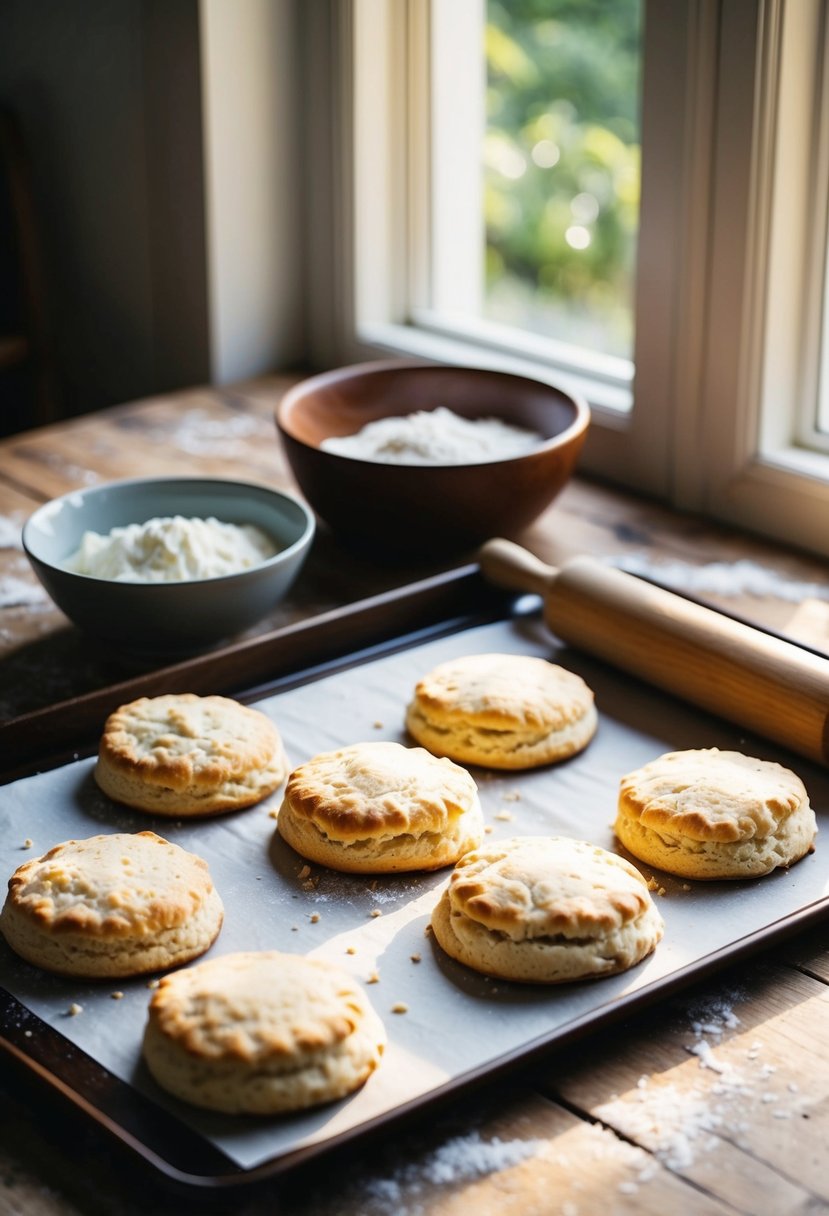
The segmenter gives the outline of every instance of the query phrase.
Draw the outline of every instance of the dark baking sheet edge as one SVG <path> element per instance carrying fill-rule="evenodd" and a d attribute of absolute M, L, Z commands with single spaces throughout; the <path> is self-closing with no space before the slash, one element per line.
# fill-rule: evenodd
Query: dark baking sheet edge
<path fill-rule="evenodd" d="M 158 1176 L 187 1193 L 224 1192 L 251 1187 L 294 1172 L 356 1140 L 364 1142 L 388 1133 L 428 1109 L 435 1109 L 517 1069 L 524 1071 L 530 1064 L 574 1044 L 599 1028 L 606 1028 L 713 975 L 727 963 L 740 962 L 822 922 L 829 914 L 829 895 L 651 985 L 573 1021 L 502 1056 L 498 1060 L 471 1071 L 386 1114 L 319 1143 L 279 1157 L 248 1170 L 239 1169 L 217 1149 L 182 1122 L 104 1068 L 39 1019 L 0 986 L 0 1019 L 17 1018 L 16 1034 L 0 1033 L 0 1049 L 88 1118 Z M 37 1028 L 37 1040 L 47 1048 L 37 1060 L 25 1035 L 28 1022 Z M 190 1163 L 197 1160 L 202 1171 L 208 1164 L 214 1172 L 196 1172 Z"/>
<path fill-rule="evenodd" d="M 173 664 L 148 671 L 0 723 L 0 784 L 65 763 L 76 755 L 90 754 L 97 744 L 103 722 L 112 710 L 134 698 L 172 692 L 231 695 L 248 702 L 268 694 L 282 684 L 285 678 L 339 658 L 343 663 L 356 659 L 367 647 L 377 648 L 405 633 L 440 625 L 448 632 L 462 626 L 464 618 L 475 616 L 478 624 L 507 617 L 520 595 L 494 586 L 484 579 L 477 564 L 471 563 L 400 587 Z M 826 653 L 741 615 L 730 613 L 698 597 L 686 593 L 680 597 L 825 659 Z M 673 590 L 653 579 L 642 579 L 666 590 Z"/>
<path fill-rule="evenodd" d="M 338 659 L 353 657 L 364 648 L 379 646 L 409 632 L 442 624 L 448 630 L 453 621 L 475 614 L 481 623 L 507 616 L 516 596 L 487 584 L 473 563 L 392 590 L 177 663 L 137 674 L 115 683 L 17 717 L 0 725 L 0 784 L 56 766 L 95 747 L 104 721 L 112 710 L 137 697 L 179 692 L 232 695 L 243 701 L 255 700 L 278 686 L 280 679 Z"/>

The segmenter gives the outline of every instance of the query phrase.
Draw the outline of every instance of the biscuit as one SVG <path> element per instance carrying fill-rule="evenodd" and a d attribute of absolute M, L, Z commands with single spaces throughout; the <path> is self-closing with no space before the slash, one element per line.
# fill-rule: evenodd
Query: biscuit
<path fill-rule="evenodd" d="M 422 748 L 408 748 L 394 742 L 378 741 L 353 745 L 314 757 L 289 775 L 276 827 L 286 842 L 305 858 L 337 870 L 358 873 L 377 873 L 436 869 L 453 863 L 464 853 L 479 844 L 483 835 L 483 820 L 475 782 L 466 770 L 446 759 L 438 759 Z"/>
<path fill-rule="evenodd" d="M 518 837 L 488 845 L 461 858 L 430 918 L 435 938 L 444 951 L 454 959 L 486 975 L 512 981 L 552 984 L 614 974 L 632 967 L 652 951 L 662 937 L 664 925 L 641 874 L 626 860 L 586 842 L 562 837 Z"/>
<path fill-rule="evenodd" d="M 165 976 L 151 999 L 143 1046 L 144 1059 L 157 1083 L 172 1095 L 201 1107 L 231 1113 L 272 1114 L 296 1110 L 343 1097 L 361 1086 L 378 1066 L 386 1041 L 385 1028 L 360 988 L 346 973 L 326 962 L 273 951 L 230 954 Z"/>
<path fill-rule="evenodd" d="M 111 714 L 105 725 L 94 775 L 99 787 L 114 800 L 139 810 L 172 817 L 209 814 L 240 809 L 258 802 L 279 787 L 288 769 L 280 734 L 266 715 L 226 697 L 181 694 L 142 698 L 121 707 Z"/>
<path fill-rule="evenodd" d="M 662 870 L 682 877 L 707 880 L 748 878 L 765 875 L 777 867 L 787 867 L 812 850 L 817 825 L 803 781 L 784 766 L 737 753 L 714 748 L 667 753 L 621 779 L 615 830 L 618 839 L 634 856 Z"/>
<path fill-rule="evenodd" d="M 581 751 L 593 737 L 598 722 L 593 693 L 579 676 L 540 658 L 506 654 L 488 654 L 461 657 L 442 664 L 418 681 L 407 713 L 406 726 L 415 740 L 434 754 L 465 763 L 501 769 L 525 769 L 560 760 Z"/>
<path fill-rule="evenodd" d="M 134 834 L 111 834 L 64 842 L 18 868 L 9 880 L 7 897 L 0 918 L 0 927 L 10 947 L 25 960 L 53 973 L 90 978 L 125 977 L 177 966 L 204 953 L 216 939 L 222 925 L 223 905 L 214 887 L 206 861 L 147 831 Z"/>

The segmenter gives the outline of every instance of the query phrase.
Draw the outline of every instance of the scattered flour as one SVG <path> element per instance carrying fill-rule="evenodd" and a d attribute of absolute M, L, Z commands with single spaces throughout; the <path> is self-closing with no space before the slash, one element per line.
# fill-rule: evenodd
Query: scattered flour
<path fill-rule="evenodd" d="M 58 452 L 40 452 L 38 458 L 46 467 L 53 469 L 64 479 L 71 482 L 75 485 L 93 485 L 101 482 L 101 477 L 97 472 L 66 461 Z"/>
<path fill-rule="evenodd" d="M 686 1050 L 698 1058 L 701 1078 L 689 1087 L 664 1083 L 647 1076 L 640 1077 L 635 1090 L 623 1097 L 615 1095 L 597 1111 L 602 1121 L 643 1144 L 670 1170 L 683 1170 L 692 1166 L 699 1155 L 716 1142 L 716 1133 L 720 1131 L 740 1147 L 747 1147 L 740 1139 L 750 1125 L 739 1117 L 739 1098 L 776 1107 L 770 1113 L 774 1119 L 790 1119 L 794 1111 L 781 1105 L 781 1095 L 767 1087 L 776 1066 L 759 1062 L 763 1044 L 755 1040 L 745 1052 L 746 1067 L 741 1069 L 716 1057 L 715 1050 L 726 1033 L 738 1029 L 740 1022 L 728 999 L 718 998 L 688 1010 L 693 1041 L 686 1045 Z M 797 1084 L 792 1083 L 787 1087 L 790 1094 L 798 1091 Z"/>
<path fill-rule="evenodd" d="M 584 1185 L 569 1153 L 558 1149 L 556 1137 L 503 1140 L 497 1136 L 485 1141 L 477 1130 L 450 1139 L 433 1153 L 415 1162 L 408 1162 L 388 1175 L 357 1181 L 350 1194 L 348 1206 L 360 1211 L 363 1216 L 423 1216 L 434 1209 L 434 1196 L 427 1193 L 428 1186 L 451 1186 L 465 1183 L 472 1184 L 485 1177 L 511 1169 L 528 1160 L 547 1163 L 557 1171 L 560 1179 L 566 1171 L 572 1198 L 556 1193 L 549 1210 L 561 1216 L 577 1216 L 584 1210 L 577 1200 Z M 579 1129 L 578 1161 L 591 1173 L 591 1163 L 611 1163 L 630 1174 L 617 1184 L 620 1194 L 632 1194 L 658 1174 L 660 1167 L 643 1149 L 627 1143 L 600 1124 L 585 1123 Z M 491 1198 L 487 1210 L 494 1209 Z"/>
<path fill-rule="evenodd" d="M 406 897 L 416 895 L 422 889 L 417 881 L 394 885 L 382 886 L 378 883 L 371 891 L 371 898 L 377 904 L 400 903 Z"/>
<path fill-rule="evenodd" d="M 0 549 L 18 549 L 22 550 L 22 524 L 20 519 L 14 517 L 0 516 Z"/>
<path fill-rule="evenodd" d="M 268 421 L 255 415 L 239 414 L 226 419 L 214 419 L 206 410 L 192 409 L 186 411 L 179 420 L 174 430 L 170 431 L 165 428 L 157 428 L 149 434 L 166 445 L 173 444 L 183 453 L 199 456 L 225 456 L 247 452 L 246 441 L 259 437 L 271 439 L 272 435 L 271 427 Z"/>
<path fill-rule="evenodd" d="M 727 996 L 721 996 L 696 1002 L 686 1010 L 686 1015 L 690 1020 L 690 1025 L 694 1035 L 698 1037 L 703 1033 L 719 1036 L 723 1035 L 726 1029 L 735 1030 L 740 1026 L 740 1019 L 733 1011 L 733 1004 L 746 998 L 746 993 L 740 989 L 735 989 Z"/>
<path fill-rule="evenodd" d="M 497 1137 L 485 1142 L 477 1131 L 449 1141 L 438 1149 L 426 1166 L 423 1175 L 427 1181 L 438 1184 L 452 1183 L 476 1178 L 514 1166 L 536 1155 L 547 1146 L 546 1140 L 540 1139 L 504 1141 Z"/>
<path fill-rule="evenodd" d="M 34 584 L 11 575 L 7 575 L 0 578 L 0 609 L 16 607 L 43 607 L 51 603 L 43 588 L 38 584 Z"/>
<path fill-rule="evenodd" d="M 719 1061 L 715 1058 L 710 1044 L 705 1039 L 701 1039 L 696 1042 L 688 1046 L 687 1050 L 692 1054 L 696 1055 L 699 1059 L 700 1066 L 721 1074 L 728 1072 L 732 1068 L 729 1064 Z"/>
<path fill-rule="evenodd" d="M 466 419 L 441 406 L 431 410 L 419 411 L 406 416 L 382 418 L 367 424 L 355 434 L 325 439 L 320 446 L 323 451 L 373 462 L 412 465 L 445 465 L 476 464 L 508 459 L 527 453 L 544 442 L 542 436 L 522 428 L 511 426 L 496 418 Z"/>
<path fill-rule="evenodd" d="M 714 562 L 698 566 L 678 560 L 667 562 L 654 562 L 645 554 L 629 554 L 612 558 L 612 564 L 628 572 L 647 578 L 675 590 L 696 594 L 714 594 L 725 598 L 745 595 L 763 597 L 768 596 L 800 604 L 805 599 L 829 599 L 829 585 L 789 580 L 772 570 L 747 559 L 730 562 Z"/>
<path fill-rule="evenodd" d="M 652 1086 L 649 1078 L 643 1078 L 631 1096 L 610 1101 L 596 1111 L 604 1121 L 621 1130 L 626 1135 L 640 1142 L 653 1152 L 666 1167 L 673 1170 L 685 1169 L 692 1165 L 698 1152 L 714 1143 L 713 1131 L 724 1123 L 722 1113 L 713 1108 L 707 1095 L 694 1087 L 689 1091 L 670 1084 Z"/>
<path fill-rule="evenodd" d="M 372 1179 L 362 1188 L 368 1211 L 375 1211 L 377 1203 L 385 1205 L 381 1210 L 385 1213 L 392 1211 L 398 1216 L 414 1211 L 404 1203 L 406 1198 L 418 1195 L 425 1185 L 448 1185 L 474 1180 L 514 1166 L 546 1152 L 550 1143 L 544 1139 L 518 1139 L 505 1141 L 497 1137 L 484 1141 L 479 1132 L 475 1131 L 465 1135 L 452 1138 L 442 1145 L 424 1162 L 409 1164 L 387 1177 Z"/>

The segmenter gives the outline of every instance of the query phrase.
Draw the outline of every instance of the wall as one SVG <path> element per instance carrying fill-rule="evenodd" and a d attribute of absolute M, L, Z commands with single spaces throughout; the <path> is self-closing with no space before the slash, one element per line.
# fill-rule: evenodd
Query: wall
<path fill-rule="evenodd" d="M 0 101 L 19 116 L 31 161 L 33 193 L 42 241 L 47 305 L 62 413 L 74 414 L 195 383 L 230 380 L 301 361 L 305 328 L 300 298 L 302 209 L 297 190 L 297 107 L 293 94 L 294 0 L 3 0 L 0 16 Z"/>
<path fill-rule="evenodd" d="M 303 290 L 302 205 L 298 124 L 300 117 L 296 11 L 290 0 L 201 0 L 203 123 L 206 160 L 207 237 L 210 284 L 211 374 L 213 381 L 223 383 L 300 361 L 304 355 L 305 329 Z"/>

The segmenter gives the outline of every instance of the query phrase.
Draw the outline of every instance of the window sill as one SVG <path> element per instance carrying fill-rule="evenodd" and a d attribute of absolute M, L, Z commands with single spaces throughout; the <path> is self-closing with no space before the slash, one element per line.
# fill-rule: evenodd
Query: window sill
<path fill-rule="evenodd" d="M 616 386 L 586 372 L 563 371 L 535 359 L 508 354 L 502 350 L 458 337 L 441 334 L 419 327 L 389 323 L 370 323 L 359 326 L 359 339 L 367 354 L 400 354 L 440 362 L 478 366 L 525 376 L 558 386 L 566 391 L 585 399 L 591 407 L 594 425 L 604 425 L 616 430 L 626 429 L 632 405 L 631 388 Z"/>

